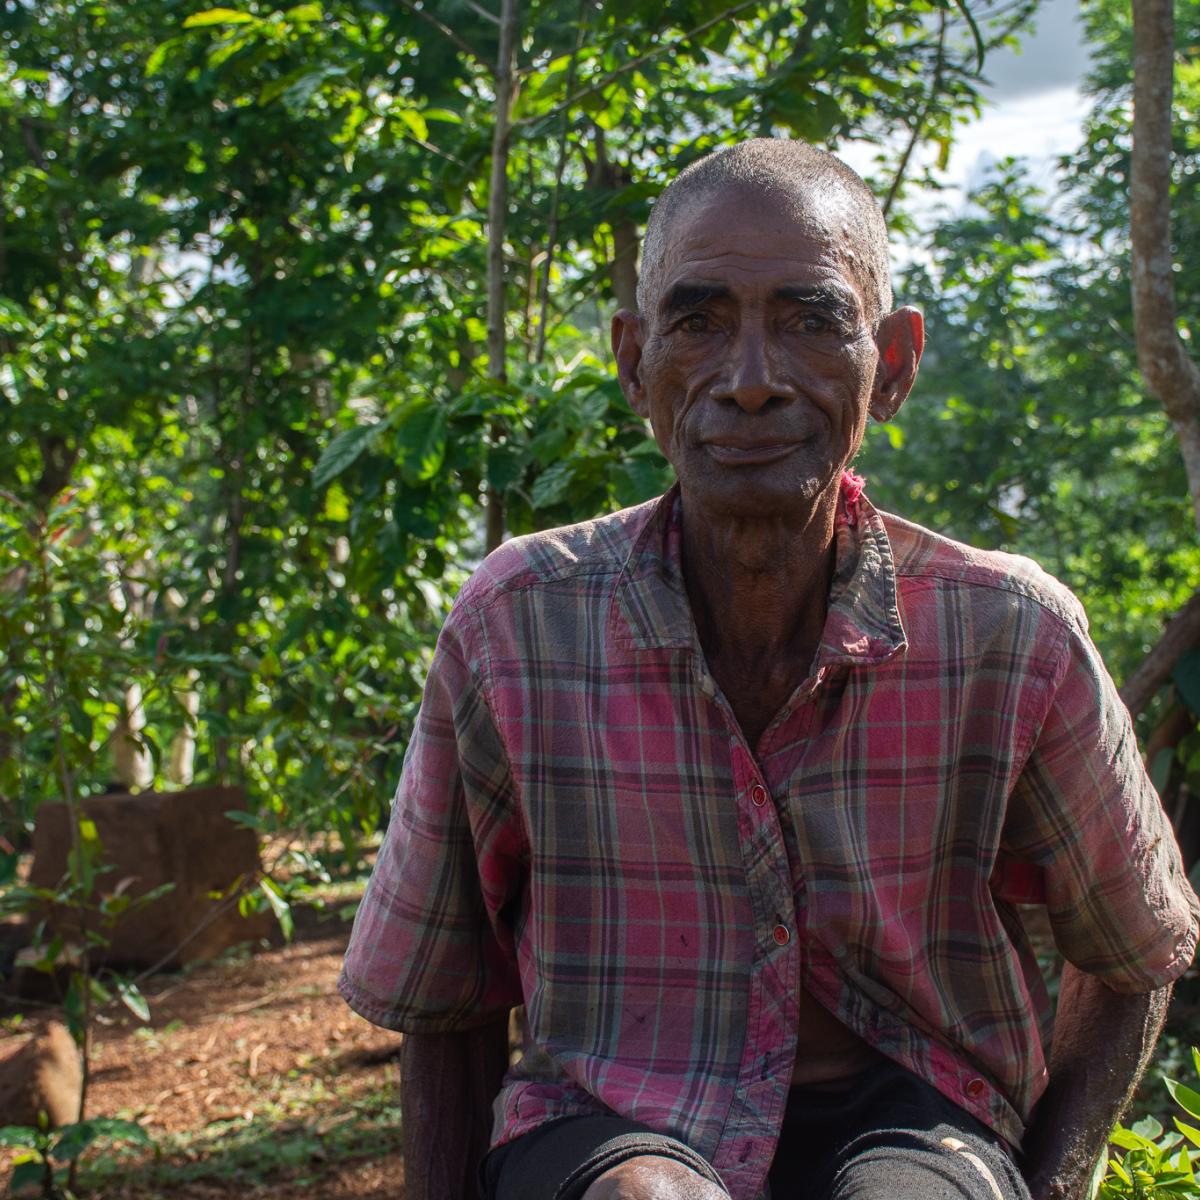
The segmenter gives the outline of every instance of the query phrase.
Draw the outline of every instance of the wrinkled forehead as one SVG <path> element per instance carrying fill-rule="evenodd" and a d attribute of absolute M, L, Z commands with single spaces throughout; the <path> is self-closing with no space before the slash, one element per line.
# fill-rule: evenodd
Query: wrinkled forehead
<path fill-rule="evenodd" d="M 878 290 L 871 273 L 870 233 L 862 228 L 861 209 L 838 180 L 824 180 L 817 186 L 763 186 L 727 184 L 688 198 L 673 216 L 665 232 L 658 282 L 660 290 L 674 274 L 704 264 L 718 273 L 724 264 L 748 261 L 775 265 L 784 273 L 790 265 L 823 266 L 845 276 L 859 293 L 865 313 L 875 313 Z"/>

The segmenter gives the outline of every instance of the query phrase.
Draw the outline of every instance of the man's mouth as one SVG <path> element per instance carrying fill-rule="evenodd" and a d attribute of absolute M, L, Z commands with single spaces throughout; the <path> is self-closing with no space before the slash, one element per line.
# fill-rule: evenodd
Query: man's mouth
<path fill-rule="evenodd" d="M 796 441 L 760 441 L 752 442 L 730 441 L 708 441 L 703 444 L 703 449 L 720 464 L 730 466 L 759 465 L 776 461 L 787 456 L 801 444 Z"/>

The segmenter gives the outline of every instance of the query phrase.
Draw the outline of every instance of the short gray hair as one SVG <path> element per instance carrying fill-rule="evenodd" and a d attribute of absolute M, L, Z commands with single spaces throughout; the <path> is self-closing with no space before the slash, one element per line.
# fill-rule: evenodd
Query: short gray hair
<path fill-rule="evenodd" d="M 876 309 L 870 316 L 873 322 L 890 312 L 892 302 L 886 221 L 875 197 L 861 177 L 840 160 L 825 151 L 798 140 L 760 138 L 748 140 L 710 154 L 690 165 L 669 184 L 653 206 L 645 232 L 637 297 L 639 308 L 643 313 L 656 296 L 674 218 L 690 204 L 727 188 L 743 188 L 802 203 L 814 194 L 834 189 L 840 192 L 856 233 L 861 263 L 872 287 L 867 299 Z"/>

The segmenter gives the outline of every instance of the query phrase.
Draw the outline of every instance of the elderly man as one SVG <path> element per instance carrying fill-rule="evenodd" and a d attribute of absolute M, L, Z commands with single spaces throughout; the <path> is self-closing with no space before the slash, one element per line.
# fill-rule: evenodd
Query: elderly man
<path fill-rule="evenodd" d="M 1026 559 L 973 550 L 874 509 L 849 469 L 869 418 L 892 419 L 913 386 L 924 337 L 919 312 L 891 309 L 884 221 L 864 183 L 835 158 L 798 142 L 756 140 L 704 159 L 680 174 L 655 206 L 646 235 L 640 313 L 618 312 L 612 331 L 622 387 L 679 476 L 664 498 L 606 518 L 511 541 L 488 558 L 461 593 L 440 637 L 383 849 L 354 930 L 340 987 L 357 1012 L 406 1034 L 403 1068 L 409 1196 L 444 1200 L 461 1195 L 480 1103 L 503 1067 L 509 1009 L 526 1006 L 525 1052 L 501 1084 L 482 1189 L 497 1200 L 803 1200 L 1078 1197 L 1159 1031 L 1170 986 L 1194 956 L 1198 912 L 1122 705 L 1089 640 L 1078 601 Z M 1054 1015 L 1019 912 L 1043 904 L 1066 966 Z"/>

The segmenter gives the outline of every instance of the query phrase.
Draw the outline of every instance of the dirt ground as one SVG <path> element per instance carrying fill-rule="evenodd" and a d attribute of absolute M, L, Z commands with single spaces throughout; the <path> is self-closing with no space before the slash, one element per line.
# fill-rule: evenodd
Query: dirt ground
<path fill-rule="evenodd" d="M 399 1153 L 397 1074 L 398 1037 L 354 1016 L 336 993 L 335 983 L 349 931 L 347 921 L 301 911 L 294 942 L 282 947 L 234 954 L 183 974 L 158 976 L 143 988 L 152 1016 L 145 1026 L 127 1014 L 97 1028 L 88 1115 L 120 1116 L 138 1121 L 154 1139 L 153 1151 L 99 1151 L 86 1156 L 80 1191 L 99 1200 L 213 1200 L 267 1196 L 275 1200 L 401 1200 L 404 1173 Z M 7 1195 L 12 1152 L 0 1152 L 0 1184 Z M 37 1026 L 27 1019 L 9 1037 L 25 1034 Z"/>

